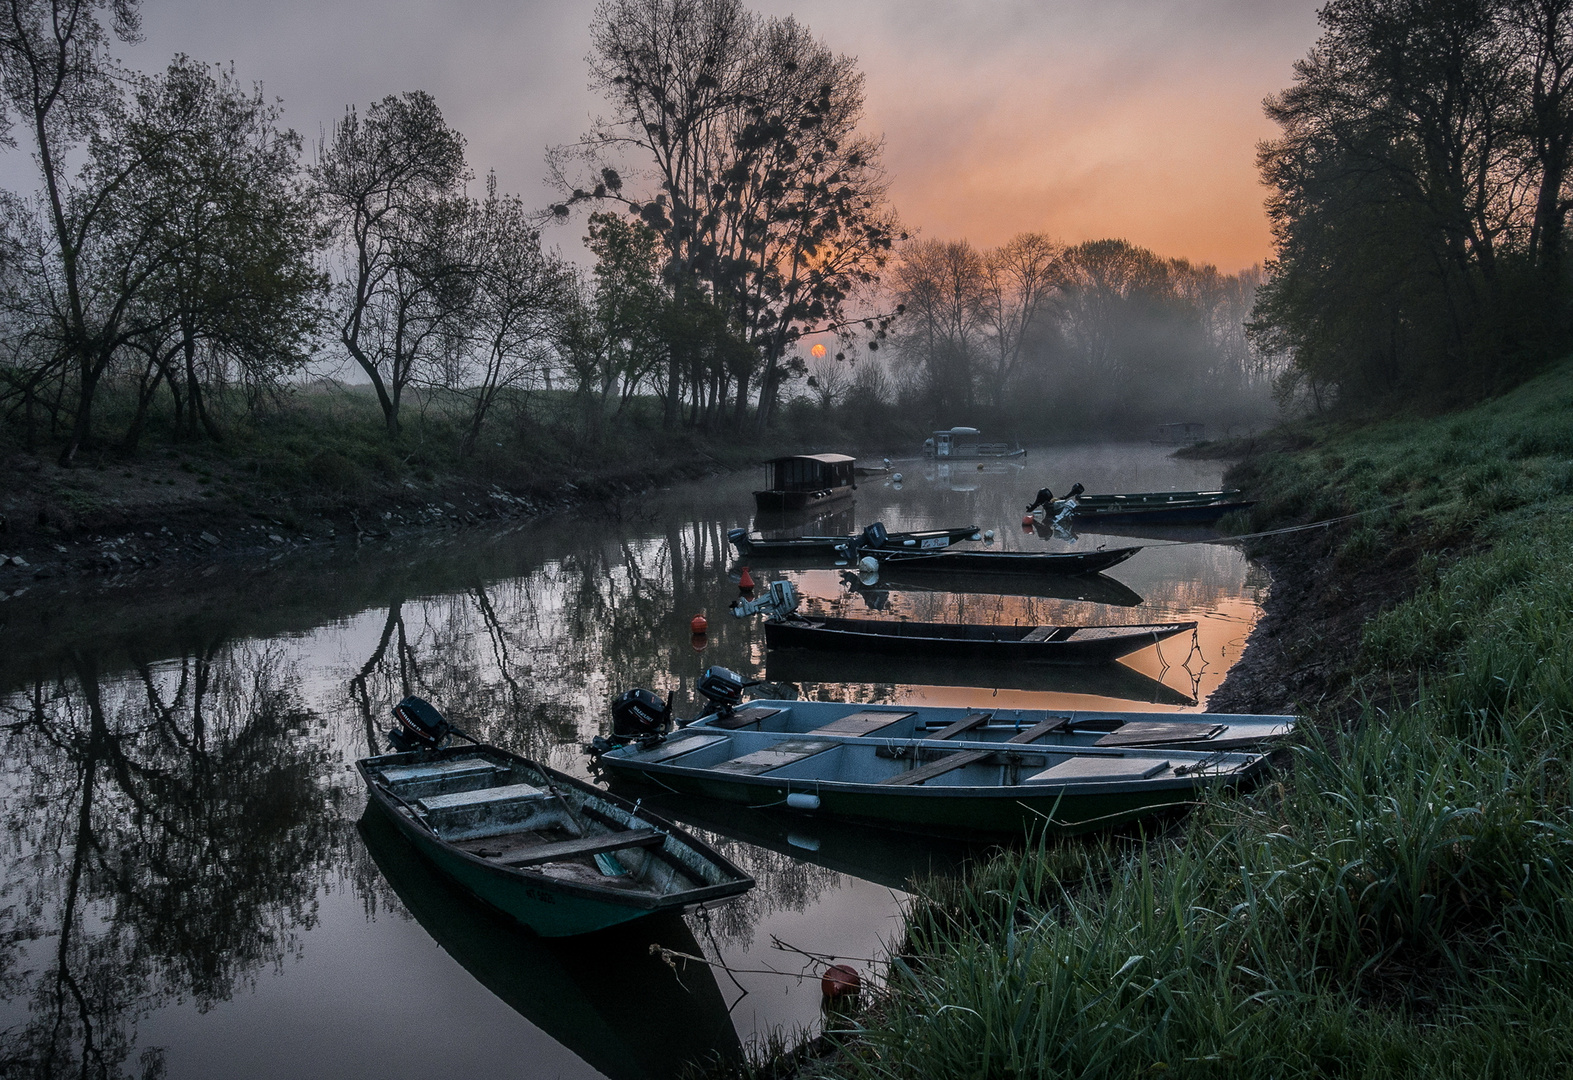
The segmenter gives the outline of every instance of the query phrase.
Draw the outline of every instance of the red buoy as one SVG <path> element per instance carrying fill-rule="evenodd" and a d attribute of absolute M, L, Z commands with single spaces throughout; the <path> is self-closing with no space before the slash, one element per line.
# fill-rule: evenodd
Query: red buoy
<path fill-rule="evenodd" d="M 748 591 L 755 589 L 755 583 L 747 566 L 740 567 L 739 585 L 740 591 Z"/>
<path fill-rule="evenodd" d="M 708 625 L 706 617 L 702 613 L 694 615 L 690 624 L 692 633 L 697 634 L 707 633 Z"/>
<path fill-rule="evenodd" d="M 1031 514 L 1023 515 L 1022 524 L 1023 528 L 1031 528 L 1035 525 L 1035 520 Z"/>
<path fill-rule="evenodd" d="M 857 995 L 861 989 L 861 979 L 859 973 L 849 965 L 837 964 L 828 968 L 822 977 L 821 986 L 823 996 L 829 1000 Z"/>

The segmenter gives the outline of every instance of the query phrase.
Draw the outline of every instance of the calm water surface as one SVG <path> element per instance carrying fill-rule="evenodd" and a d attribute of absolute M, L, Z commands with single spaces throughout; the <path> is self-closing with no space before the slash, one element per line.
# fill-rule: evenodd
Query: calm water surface
<path fill-rule="evenodd" d="M 676 696 L 679 713 L 693 709 L 692 682 L 708 663 L 796 684 L 818 699 L 1159 710 L 1199 709 L 1242 649 L 1266 581 L 1231 547 L 1084 535 L 1068 543 L 1021 527 L 1022 508 L 1038 487 L 1138 490 L 1216 486 L 1216 464 L 1173 460 L 1153 446 L 1084 446 L 1032 452 L 1023 465 L 896 462 L 905 480 L 863 479 L 855 503 L 805 531 L 849 531 L 877 518 L 893 529 L 974 524 L 997 531 L 996 548 L 1037 550 L 1152 544 L 1102 581 L 1023 598 L 990 581 L 861 581 L 845 571 L 750 564 L 757 580 L 791 576 L 813 610 L 988 622 L 1138 622 L 1195 618 L 1200 632 L 1133 655 L 1112 672 L 1039 675 L 926 667 L 819 665 L 766 655 L 761 626 L 727 616 L 739 567 L 725 545 L 726 529 L 752 522 L 752 474 L 678 488 L 489 535 L 444 535 L 195 576 L 190 598 L 111 604 L 16 598 L 0 608 L 5 846 L 0 901 L 0 1074 L 29 1075 L 421 1078 L 444 1075 L 664 1077 L 704 1053 L 730 1054 L 761 1033 L 819 1022 L 818 956 L 835 955 L 866 971 L 896 934 L 912 874 L 952 869 L 970 853 L 953 844 L 689 801 L 662 806 L 713 839 L 760 883 L 743 901 L 684 919 L 641 923 L 593 938 L 543 943 L 455 893 L 371 815 L 353 769 L 405 693 L 424 695 L 481 738 L 585 776 L 581 745 L 600 730 L 609 697 L 636 684 Z M 704 611 L 712 625 L 702 649 L 690 638 L 689 618 Z"/>

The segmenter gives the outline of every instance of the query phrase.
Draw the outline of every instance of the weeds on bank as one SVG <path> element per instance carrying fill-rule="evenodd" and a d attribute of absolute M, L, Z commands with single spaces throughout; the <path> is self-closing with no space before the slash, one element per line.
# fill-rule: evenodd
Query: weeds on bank
<path fill-rule="evenodd" d="M 1369 707 L 1354 728 L 1324 737 L 1308 729 L 1279 778 L 1256 791 L 1209 800 L 1172 836 L 1140 842 L 1059 842 L 1000 856 L 960 884 L 931 884 L 914 910 L 885 994 L 847 1035 L 833 1075 L 854 1077 L 1257 1076 L 1481 1077 L 1564 1074 L 1573 1055 L 1573 523 L 1567 515 L 1573 459 L 1573 366 L 1463 415 L 1328 437 L 1321 448 L 1258 467 L 1289 487 L 1278 498 L 1305 514 L 1337 515 L 1381 496 L 1399 505 L 1348 534 L 1340 559 L 1367 560 L 1408 532 L 1426 542 L 1470 540 L 1466 554 L 1421 559 L 1419 592 L 1366 627 L 1358 681 L 1368 691 L 1399 680 L 1419 688 L 1390 713 Z"/>

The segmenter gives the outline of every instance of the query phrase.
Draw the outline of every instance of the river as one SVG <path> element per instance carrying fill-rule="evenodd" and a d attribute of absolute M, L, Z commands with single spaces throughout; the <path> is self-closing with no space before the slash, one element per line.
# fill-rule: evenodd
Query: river
<path fill-rule="evenodd" d="M 1067 549 L 1147 543 L 1092 599 L 942 591 L 931 582 L 863 581 L 842 569 L 787 570 L 751 563 L 754 578 L 792 577 L 810 609 L 996 623 L 1199 621 L 1199 631 L 1130 656 L 1112 673 L 990 678 L 1010 685 L 968 685 L 968 672 L 941 667 L 772 667 L 758 622 L 728 616 L 740 568 L 726 546 L 726 529 L 751 524 L 754 475 L 725 476 L 487 533 L 445 533 L 197 574 L 179 595 L 144 596 L 130 588 L 74 598 L 17 597 L 1 608 L 0 706 L 7 751 L 0 778 L 6 834 L 0 891 L 0 1073 L 15 1075 L 429 1079 L 441 1075 L 631 1077 L 671 1075 L 683 1060 L 820 1023 L 819 958 L 835 956 L 875 978 L 885 945 L 897 937 L 912 875 L 947 872 L 975 853 L 951 843 L 716 806 L 667 805 L 758 879 L 744 899 L 709 912 L 580 940 L 542 943 L 453 892 L 371 817 L 352 764 L 385 729 L 392 704 L 416 692 L 482 738 L 580 776 L 588 773 L 581 745 L 601 730 L 609 699 L 630 686 L 651 687 L 690 711 L 694 679 L 710 663 L 793 684 L 815 699 L 1158 710 L 1199 709 L 1236 659 L 1257 616 L 1265 579 L 1231 546 L 1085 535 L 1069 543 L 1021 526 L 1022 507 L 1039 487 L 1138 490 L 1217 486 L 1218 464 L 1174 459 L 1159 447 L 1097 445 L 1034 450 L 1021 463 L 896 461 L 902 479 L 864 477 L 854 501 L 814 527 L 843 532 L 877 519 L 894 529 L 977 524 L 1003 549 Z M 652 943 L 717 964 L 663 960 Z M 711 624 L 703 641 L 691 637 L 690 618 L 703 612 Z"/>

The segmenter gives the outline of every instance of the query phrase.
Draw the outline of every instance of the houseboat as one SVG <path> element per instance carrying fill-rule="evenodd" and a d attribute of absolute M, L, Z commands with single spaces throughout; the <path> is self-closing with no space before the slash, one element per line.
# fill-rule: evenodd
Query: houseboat
<path fill-rule="evenodd" d="M 1020 447 L 1014 448 L 1003 442 L 984 442 L 980 430 L 972 427 L 954 427 L 947 430 L 933 432 L 932 437 L 925 441 L 923 450 L 926 456 L 938 459 L 973 458 L 1006 458 L 1023 456 L 1026 451 Z"/>
<path fill-rule="evenodd" d="M 851 496 L 855 488 L 855 458 L 839 454 L 814 454 L 778 458 L 767 463 L 768 477 L 766 489 L 754 492 L 758 511 L 765 512 L 799 511 L 812 509 Z"/>

